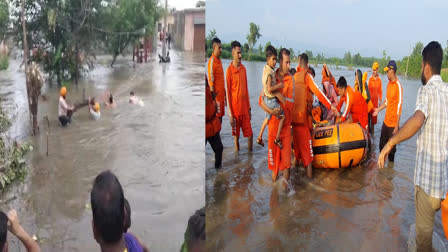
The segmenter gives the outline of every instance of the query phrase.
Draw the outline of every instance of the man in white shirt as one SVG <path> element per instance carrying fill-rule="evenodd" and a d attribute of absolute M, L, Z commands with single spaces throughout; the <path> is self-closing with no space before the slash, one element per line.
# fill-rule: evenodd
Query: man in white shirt
<path fill-rule="evenodd" d="M 69 106 L 66 101 L 66 97 L 67 91 L 66 87 L 62 87 L 60 91 L 60 96 L 59 101 L 58 112 L 59 120 L 62 126 L 66 126 L 67 124 L 71 122 L 71 117 L 73 113 L 74 108 L 75 110 L 74 106 Z"/>

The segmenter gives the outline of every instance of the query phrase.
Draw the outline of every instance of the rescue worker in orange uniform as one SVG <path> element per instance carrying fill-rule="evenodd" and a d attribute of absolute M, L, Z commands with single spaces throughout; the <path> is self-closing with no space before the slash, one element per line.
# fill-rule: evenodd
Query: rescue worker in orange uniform
<path fill-rule="evenodd" d="M 224 116 L 226 103 L 226 93 L 225 88 L 224 73 L 222 63 L 220 58 L 222 51 L 221 41 L 217 38 L 214 38 L 212 42 L 213 52 L 208 62 L 208 67 L 207 65 L 209 83 L 211 92 L 214 97 L 217 105 L 217 115 L 222 124 L 222 117 Z"/>
<path fill-rule="evenodd" d="M 290 127 L 291 123 L 291 114 L 293 94 L 293 76 L 289 73 L 290 67 L 290 54 L 289 50 L 282 48 L 279 52 L 279 67 L 276 71 L 276 78 L 278 83 L 284 82 L 284 87 L 279 90 L 286 99 L 286 104 L 280 104 L 281 108 L 272 110 L 265 104 L 262 98 L 264 94 L 263 91 L 259 98 L 259 106 L 267 113 L 274 115 L 269 121 L 268 128 L 268 169 L 272 171 L 272 179 L 274 183 L 277 179 L 278 174 L 281 170 L 283 173 L 283 177 L 288 181 L 290 176 L 291 158 L 291 148 L 287 148 L 285 144 L 285 148 L 281 149 L 274 143 L 277 133 L 280 121 L 276 116 L 281 114 L 282 109 L 286 118 L 285 119 L 280 134 L 280 139 L 283 143 L 291 143 L 291 131 Z"/>
<path fill-rule="evenodd" d="M 386 93 L 386 98 L 383 104 L 378 108 L 374 110 L 373 116 L 377 116 L 380 111 L 386 108 L 386 113 L 381 132 L 380 143 L 380 149 L 381 151 L 391 137 L 398 131 L 401 114 L 403 99 L 403 89 L 401 84 L 396 75 L 397 68 L 395 60 L 391 60 L 388 64 L 384 69 L 386 73 L 389 80 Z M 396 146 L 395 145 L 388 156 L 389 162 L 394 162 L 394 158 L 396 150 Z"/>
<path fill-rule="evenodd" d="M 251 124 L 251 109 L 248 90 L 246 69 L 241 62 L 241 44 L 237 41 L 231 42 L 233 60 L 230 64 L 226 71 L 227 92 L 230 122 L 232 129 L 232 134 L 234 138 L 235 151 L 239 151 L 239 144 L 240 128 L 243 132 L 243 136 L 248 138 L 248 150 L 252 152 L 253 134 Z"/>
<path fill-rule="evenodd" d="M 369 78 L 368 83 L 372 104 L 373 104 L 374 108 L 378 108 L 378 105 L 382 103 L 382 82 L 378 72 L 379 65 L 378 62 L 374 62 L 372 66 L 373 75 Z M 371 118 L 371 132 L 373 135 L 374 131 L 374 125 L 377 124 L 377 116 L 372 115 Z"/>
<path fill-rule="evenodd" d="M 313 93 L 318 99 L 329 111 L 332 107 L 330 101 L 318 87 L 314 81 L 313 77 L 308 71 L 308 55 L 304 53 L 300 55 L 299 70 L 294 76 L 293 93 L 294 93 L 292 113 L 292 132 L 295 157 L 297 161 L 302 160 L 303 166 L 306 167 L 308 177 L 312 179 L 312 169 L 313 153 L 311 139 L 310 128 L 309 126 L 311 119 L 312 100 L 309 100 Z"/>
<path fill-rule="evenodd" d="M 368 130 L 368 115 L 367 104 L 364 98 L 360 92 L 354 91 L 352 87 L 347 85 L 346 79 L 343 76 L 338 79 L 337 86 L 341 97 L 339 103 L 335 112 L 340 118 L 336 120 L 336 123 L 340 123 L 344 122 L 349 123 L 359 123 L 364 130 Z M 344 102 L 345 104 L 344 111 L 341 116 L 340 111 Z M 351 119 L 348 118 L 349 114 L 351 115 Z"/>
<path fill-rule="evenodd" d="M 211 93 L 209 85 L 207 80 L 207 76 L 205 77 L 206 85 L 206 134 L 206 144 L 208 141 L 212 148 L 215 153 L 215 168 L 221 168 L 222 159 L 223 147 L 220 136 L 221 123 L 216 113 L 216 104 Z"/>

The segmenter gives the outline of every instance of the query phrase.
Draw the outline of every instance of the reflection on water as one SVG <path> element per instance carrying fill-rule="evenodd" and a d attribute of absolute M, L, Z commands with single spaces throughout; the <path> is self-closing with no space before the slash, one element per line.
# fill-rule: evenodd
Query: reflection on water
<path fill-rule="evenodd" d="M 291 176 L 294 192 L 285 194 L 281 188 L 281 182 L 272 183 L 267 165 L 267 148 L 255 145 L 252 154 L 242 145 L 239 153 L 234 153 L 233 142 L 228 117 L 224 117 L 221 136 L 224 147 L 223 160 L 223 168 L 217 171 L 213 167 L 214 157 L 212 149 L 207 145 L 206 155 L 207 247 L 212 250 L 237 251 L 241 250 L 262 251 L 268 250 L 283 251 L 407 251 L 410 227 L 415 221 L 413 176 L 414 172 L 416 136 L 398 146 L 395 163 L 380 171 L 377 166 L 377 160 L 380 131 L 384 115 L 383 111 L 379 116 L 372 144 L 374 148 L 369 154 L 368 159 L 359 166 L 341 170 L 337 169 L 315 169 L 313 182 L 308 182 L 304 177 L 306 171 L 302 168 L 294 168 Z M 252 123 L 254 134 L 258 133 L 264 118 L 264 113 L 258 105 L 258 96 L 262 90 L 261 79 L 264 62 L 243 62 L 247 70 L 249 91 L 252 110 Z M 404 90 L 404 102 L 401 120 L 403 124 L 414 111 L 417 91 L 421 85 L 419 80 L 400 77 Z M 355 82 L 354 70 L 336 69 L 330 66 L 336 80 L 341 76 L 345 77 L 351 86 Z M 434 231 L 440 238 L 444 236 L 439 212 L 436 217 Z M 322 69 L 319 65 L 316 69 L 316 82 L 320 83 Z M 387 76 L 381 75 L 383 86 L 383 100 L 386 92 Z M 440 242 L 433 245 L 441 250 L 448 245 L 445 239 L 444 244 Z M 230 62 L 223 59 L 223 66 L 225 71 Z M 368 72 L 371 76 L 371 69 L 361 69 Z M 248 141 L 239 141 L 245 146 Z M 264 139 L 268 139 L 266 129 Z"/>
<path fill-rule="evenodd" d="M 0 96 L 9 111 L 17 115 L 16 122 L 10 131 L 14 138 L 32 141 L 35 149 L 30 158 L 31 169 L 24 183 L 10 187 L 2 197 L 2 203 L 15 196 L 15 198 L 1 205 L 2 210 L 17 208 L 23 224 L 31 234 L 35 234 L 41 239 L 43 251 L 96 251 L 100 248 L 93 239 L 91 224 L 90 191 L 94 177 L 103 170 L 110 169 L 117 175 L 124 189 L 125 195 L 132 207 L 132 226 L 130 230 L 149 246 L 151 251 L 175 251 L 180 249 L 189 217 L 198 209 L 204 206 L 204 149 L 203 140 L 204 96 L 203 69 L 204 55 L 171 51 L 171 64 L 160 65 L 157 61 L 145 64 L 133 64 L 129 57 L 119 60 L 113 69 L 108 67 L 109 58 L 100 58 L 105 64 L 97 64 L 96 69 L 77 85 L 69 86 L 67 99 L 71 102 L 80 101 L 84 87 L 87 95 L 101 96 L 108 89 L 114 94 L 118 106 L 114 109 L 102 108 L 102 118 L 98 121 L 90 120 L 85 107 L 75 113 L 72 124 L 65 128 L 60 127 L 57 119 L 58 85 L 45 87 L 46 101 L 41 101 L 38 118 L 49 117 L 50 125 L 49 129 L 43 120 L 40 122 L 41 134 L 35 137 L 27 138 L 29 126 L 26 105 L 26 92 L 22 73 L 17 70 L 20 62 L 12 61 L 9 71 L 0 72 Z M 130 90 L 145 101 L 145 107 L 127 104 Z M 46 130 L 49 130 L 49 157 L 46 157 Z M 10 250 L 19 252 L 18 245 L 11 244 Z"/>

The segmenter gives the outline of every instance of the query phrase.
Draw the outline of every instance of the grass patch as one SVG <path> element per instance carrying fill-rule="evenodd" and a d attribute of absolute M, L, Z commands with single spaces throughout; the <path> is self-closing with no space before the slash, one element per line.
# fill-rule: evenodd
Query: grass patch
<path fill-rule="evenodd" d="M 9 66 L 9 60 L 8 56 L 0 56 L 0 70 L 6 70 Z"/>

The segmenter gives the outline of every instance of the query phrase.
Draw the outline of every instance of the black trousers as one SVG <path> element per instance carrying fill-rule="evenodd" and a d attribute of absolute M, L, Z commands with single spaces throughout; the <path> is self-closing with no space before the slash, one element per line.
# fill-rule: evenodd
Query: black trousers
<path fill-rule="evenodd" d="M 381 131 L 380 142 L 379 144 L 380 152 L 392 136 L 393 134 L 394 127 L 389 127 L 387 126 L 383 123 Z M 389 161 L 394 162 L 394 158 L 396 151 L 396 146 L 394 146 L 388 156 Z"/>
<path fill-rule="evenodd" d="M 207 138 L 206 139 L 206 144 L 208 141 L 212 148 L 215 153 L 215 168 L 219 168 L 221 167 L 222 159 L 223 147 L 220 136 L 219 131 L 217 134 L 211 137 Z"/>
<path fill-rule="evenodd" d="M 59 120 L 61 124 L 63 127 L 67 125 L 69 123 L 71 123 L 71 119 L 73 112 L 72 110 L 67 110 L 67 115 L 65 115 L 59 116 Z"/>

